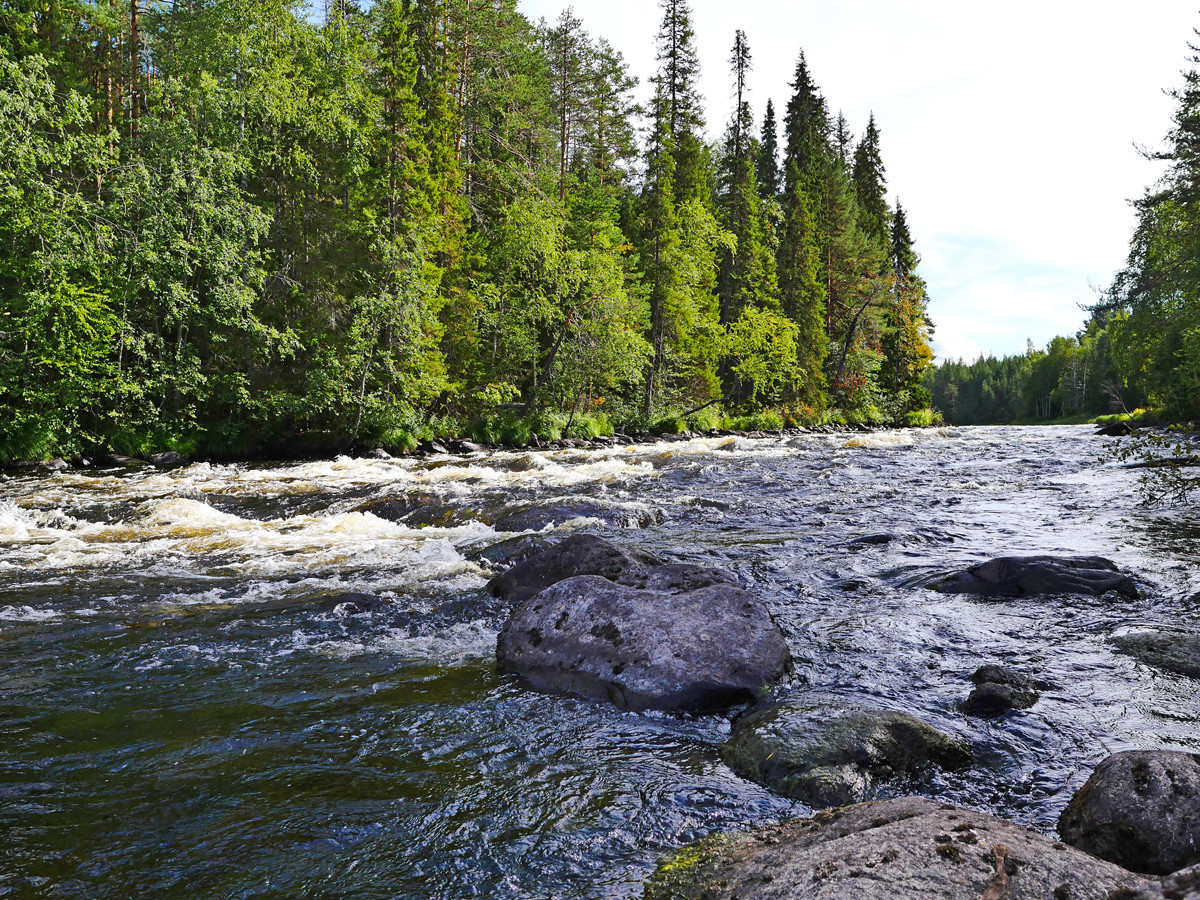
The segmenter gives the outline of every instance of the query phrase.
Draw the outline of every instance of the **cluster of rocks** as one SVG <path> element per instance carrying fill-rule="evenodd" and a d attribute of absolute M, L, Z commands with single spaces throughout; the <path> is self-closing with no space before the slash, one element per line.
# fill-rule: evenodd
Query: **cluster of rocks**
<path fill-rule="evenodd" d="M 114 454 L 100 454 L 88 457 L 77 457 L 67 460 L 60 458 L 36 461 L 22 461 L 11 464 L 6 468 L 19 472 L 44 472 L 48 473 L 78 469 L 130 469 L 149 465 L 159 468 L 173 468 L 190 464 L 191 460 L 174 451 L 166 451 L 143 458 Z"/>
<path fill-rule="evenodd" d="M 823 812 L 809 819 L 705 839 L 666 857 L 644 889 L 647 900 L 694 898 L 949 898 L 1077 900 L 1200 900 L 1200 757 L 1162 751 L 1119 752 L 1101 764 L 1074 797 L 1058 822 L 1062 842 L 1011 822 L 916 796 L 871 801 L 872 796 L 920 786 L 933 772 L 972 766 L 971 744 L 908 714 L 873 702 L 811 691 L 785 703 L 764 699 L 792 670 L 786 642 L 764 605 L 724 569 L 673 563 L 583 533 L 553 544 L 546 536 L 518 538 L 492 548 L 496 567 L 508 564 L 487 589 L 514 607 L 497 640 L 498 667 L 536 689 L 611 702 L 621 709 L 712 713 L 741 707 L 719 752 L 733 771 Z M 1110 562 L 1096 557 L 998 559 L 945 577 L 935 589 L 995 598 L 1068 593 L 1137 597 L 1136 586 Z M 970 676 L 975 686 L 961 706 L 967 715 L 995 717 L 1030 708 L 1051 685 L 1011 668 L 987 664 Z M 1129 636 L 1113 640 L 1130 653 L 1156 652 L 1177 671 L 1196 665 L 1200 637 Z"/>
<path fill-rule="evenodd" d="M 507 447 L 511 449 L 559 450 L 566 449 L 603 449 L 608 447 L 684 441 L 700 438 L 729 437 L 757 438 L 792 437 L 813 434 L 871 433 L 881 429 L 864 424 L 824 424 L 815 426 L 799 426 L 780 429 L 752 430 L 711 429 L 703 432 L 655 433 L 647 432 L 623 433 L 586 438 L 570 438 L 544 439 L 535 433 L 525 445 Z M 462 455 L 494 449 L 504 449 L 507 445 L 490 446 L 466 440 L 422 441 L 410 454 L 415 456 Z M 361 455 L 376 458 L 391 458 L 391 454 L 376 448 Z"/>
<path fill-rule="evenodd" d="M 528 502 L 517 502 L 480 500 L 473 504 L 449 503 L 435 494 L 410 494 L 405 496 L 377 498 L 360 505 L 355 510 L 412 527 L 456 527 L 472 522 L 479 522 L 490 526 L 498 532 L 536 532 L 580 519 L 594 520 L 605 526 L 616 528 L 643 528 L 660 523 L 664 517 L 661 510 L 638 503 L 616 503 L 588 497 L 564 497 Z"/>

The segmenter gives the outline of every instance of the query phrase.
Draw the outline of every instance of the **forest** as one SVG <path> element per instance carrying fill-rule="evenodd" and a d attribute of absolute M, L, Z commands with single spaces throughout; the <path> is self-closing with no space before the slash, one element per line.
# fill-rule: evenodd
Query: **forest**
<path fill-rule="evenodd" d="M 997 424 L 1131 414 L 1143 409 L 1166 421 L 1200 418 L 1200 73 L 1194 67 L 1183 74 L 1183 86 L 1170 92 L 1178 105 L 1162 148 L 1146 154 L 1166 164 L 1164 176 L 1135 201 L 1136 223 L 1125 265 L 1088 311 L 1088 319 L 1076 335 L 1055 337 L 1043 350 L 1029 344 L 1024 355 L 981 358 L 969 364 L 962 360 L 945 362 L 926 371 L 925 383 L 936 409 L 953 424 Z M 1200 55 L 1189 61 L 1200 65 Z"/>
<path fill-rule="evenodd" d="M 456 434 L 491 443 L 626 429 L 666 431 L 824 421 L 921 424 L 931 417 L 924 378 L 932 360 L 926 291 L 903 207 L 889 200 L 879 127 L 873 115 L 857 137 L 824 96 L 800 51 L 784 109 L 754 108 L 745 84 L 753 58 L 744 33 L 732 34 L 727 82 L 737 104 L 718 141 L 708 141 L 695 38 L 687 0 L 663 0 L 650 102 L 638 105 L 638 82 L 615 49 L 568 10 L 552 23 L 527 21 L 512 0 L 330 0 L 321 10 L 287 0 L 13 0 L 0 12 L 0 462 L 107 450 L 135 455 L 165 450 L 218 459 L 368 448 L 404 450 L 429 437 Z"/>

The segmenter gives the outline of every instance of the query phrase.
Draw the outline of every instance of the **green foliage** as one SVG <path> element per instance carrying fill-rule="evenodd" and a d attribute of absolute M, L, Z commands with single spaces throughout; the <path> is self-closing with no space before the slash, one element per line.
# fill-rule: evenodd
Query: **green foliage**
<path fill-rule="evenodd" d="M 1140 489 L 1142 500 L 1147 505 L 1170 502 L 1187 503 L 1195 492 L 1200 491 L 1200 446 L 1196 422 L 1181 422 L 1165 428 L 1142 428 L 1110 445 L 1109 454 L 1115 460 L 1138 469 L 1140 473 Z"/>
<path fill-rule="evenodd" d="M 663 0 L 650 135 L 639 147 L 636 84 L 619 53 L 568 12 L 553 26 L 534 26 L 509 1 L 397 0 L 329 5 L 323 15 L 293 0 L 219 0 L 182 4 L 130 6 L 54 0 L 0 11 L 0 461 L 107 449 L 142 455 L 165 449 L 214 458 L 344 452 L 358 445 L 397 451 L 463 430 L 490 444 L 602 434 L 622 427 L 704 431 L 719 425 L 725 408 L 753 417 L 766 405 L 765 422 L 820 419 L 832 381 L 847 410 L 910 407 L 921 368 L 922 305 L 902 313 L 880 301 L 856 316 L 862 288 L 887 276 L 889 251 L 872 238 L 820 96 L 801 56 L 780 148 L 772 106 L 757 137 L 747 85 L 750 52 L 740 31 L 732 63 L 738 104 L 720 147 L 705 143 L 696 37 L 687 0 Z M 1140 359 L 1137 341 L 1113 342 L 1102 328 L 1092 340 L 1110 361 Z M 1172 350 L 1187 366 L 1200 357 L 1200 328 L 1192 323 Z M 1114 315 L 1113 335 L 1143 328 L 1134 310 Z"/>

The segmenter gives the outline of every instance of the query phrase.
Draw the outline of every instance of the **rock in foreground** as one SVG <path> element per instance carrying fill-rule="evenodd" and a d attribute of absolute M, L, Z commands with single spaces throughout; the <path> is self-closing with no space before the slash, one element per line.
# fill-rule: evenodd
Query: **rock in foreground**
<path fill-rule="evenodd" d="M 1060 816 L 1059 829 L 1064 841 L 1088 853 L 1134 871 L 1165 875 L 1200 862 L 1200 756 L 1172 751 L 1128 751 L 1112 755 L 1100 764 Z"/>
<path fill-rule="evenodd" d="M 934 589 L 946 593 L 963 593 L 991 597 L 1013 598 L 1027 596 L 1054 594 L 1075 594 L 1099 596 L 1112 591 L 1135 599 L 1138 595 L 1136 586 L 1112 561 L 1099 557 L 1067 557 L 1036 556 L 1032 557 L 1003 557 L 972 566 L 933 585 Z"/>
<path fill-rule="evenodd" d="M 699 567 L 664 567 L 644 574 L 645 588 L 629 587 L 595 575 L 571 577 L 545 589 L 516 608 L 497 639 L 498 669 L 519 675 L 536 688 L 609 701 L 626 710 L 658 709 L 674 712 L 714 712 L 754 700 L 790 670 L 791 660 L 784 638 L 759 600 L 735 585 L 719 581 L 693 588 Z M 674 569 L 686 570 L 679 578 L 671 576 Z"/>
<path fill-rule="evenodd" d="M 730 738 L 722 747 L 722 758 L 739 774 L 817 809 L 861 801 L 872 785 L 889 780 L 917 776 L 931 765 L 951 769 L 969 765 L 973 757 L 969 747 L 909 714 L 829 697 L 805 702 L 773 705 L 753 710 L 737 720 Z"/>
<path fill-rule="evenodd" d="M 710 837 L 666 857 L 645 887 L 644 900 L 892 900 L 1106 900 L 1116 891 L 1150 889 L 1157 884 L 1013 823 L 917 796 L 857 805 L 746 833 Z"/>

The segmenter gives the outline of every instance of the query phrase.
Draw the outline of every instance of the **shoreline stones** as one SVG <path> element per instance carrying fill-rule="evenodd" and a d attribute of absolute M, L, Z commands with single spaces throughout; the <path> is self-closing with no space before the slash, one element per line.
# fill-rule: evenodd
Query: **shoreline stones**
<path fill-rule="evenodd" d="M 537 689 L 609 701 L 624 710 L 707 713 L 754 701 L 791 670 L 791 657 L 783 636 L 758 598 L 725 580 L 718 569 L 708 583 L 698 587 L 700 567 L 665 567 L 640 572 L 643 588 L 631 587 L 597 575 L 569 576 L 523 601 L 514 611 L 497 638 L 498 671 L 515 674 Z"/>
<path fill-rule="evenodd" d="M 921 776 L 932 766 L 955 770 L 971 764 L 974 756 L 969 746 L 909 714 L 823 695 L 809 700 L 753 709 L 737 719 L 730 737 L 721 747 L 722 758 L 737 773 L 782 794 L 818 809 L 862 801 L 874 784 Z"/>
<path fill-rule="evenodd" d="M 1165 875 L 1200 862 L 1200 756 L 1174 751 L 1128 751 L 1115 754 L 1103 761 L 1069 803 L 1059 819 L 1059 831 L 1064 841 L 1090 854 L 1138 872 Z"/>
<path fill-rule="evenodd" d="M 922 797 L 907 797 L 857 805 L 743 833 L 715 835 L 666 856 L 646 884 L 643 900 L 907 900 L 1106 900 L 1121 891 L 1154 890 L 1159 883 L 1098 859 L 1017 824 Z"/>
<path fill-rule="evenodd" d="M 943 593 L 968 594 L 999 598 L 1011 598 L 1052 594 L 1075 594 L 1099 596 L 1112 591 L 1133 599 L 1138 597 L 1136 586 L 1112 561 L 1097 556 L 1075 557 L 1032 556 L 1028 557 L 1003 557 L 973 566 L 935 582 L 932 588 Z"/>
<path fill-rule="evenodd" d="M 1015 709 L 1029 709 L 1040 699 L 1040 690 L 1049 686 L 1006 667 L 995 665 L 984 665 L 971 675 L 970 679 L 976 686 L 963 704 L 963 709 L 966 714 L 979 717 L 994 717 Z"/>

